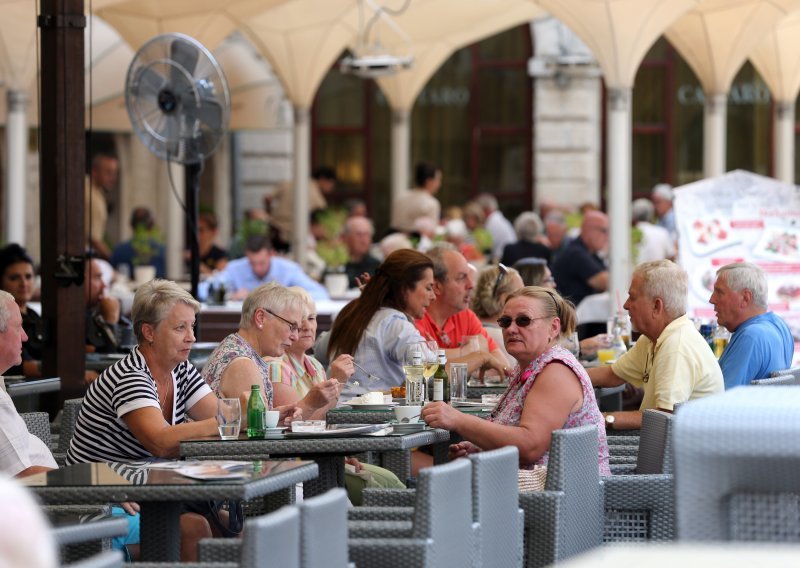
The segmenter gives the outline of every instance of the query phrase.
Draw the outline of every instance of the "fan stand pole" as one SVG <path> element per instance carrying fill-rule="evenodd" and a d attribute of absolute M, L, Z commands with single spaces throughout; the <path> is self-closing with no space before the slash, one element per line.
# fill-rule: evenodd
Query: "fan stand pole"
<path fill-rule="evenodd" d="M 199 268 L 200 261 L 199 248 L 199 244 L 197 232 L 197 222 L 199 215 L 199 178 L 201 170 L 201 164 L 187 164 L 185 167 L 185 195 L 187 219 L 187 234 L 190 235 L 189 241 L 190 251 L 190 270 L 191 292 L 193 297 L 198 300 Z M 195 335 L 199 335 L 199 322 L 197 322 L 198 329 L 195 330 Z"/>

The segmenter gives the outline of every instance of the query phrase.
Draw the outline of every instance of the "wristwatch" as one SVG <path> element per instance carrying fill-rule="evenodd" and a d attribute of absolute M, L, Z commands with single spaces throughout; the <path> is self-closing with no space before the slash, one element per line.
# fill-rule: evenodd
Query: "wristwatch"
<path fill-rule="evenodd" d="M 606 426 L 606 430 L 613 430 L 614 428 L 615 420 L 615 416 L 614 415 L 609 413 L 604 415 L 605 424 Z"/>

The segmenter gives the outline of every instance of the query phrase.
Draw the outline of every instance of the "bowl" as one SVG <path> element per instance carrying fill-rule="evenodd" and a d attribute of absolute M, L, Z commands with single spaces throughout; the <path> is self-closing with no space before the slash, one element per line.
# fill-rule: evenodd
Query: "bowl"
<path fill-rule="evenodd" d="M 397 406 L 393 408 L 395 416 L 399 423 L 416 423 L 420 420 L 421 406 Z"/>
<path fill-rule="evenodd" d="M 292 432 L 323 432 L 326 428 L 326 421 L 322 420 L 298 420 L 291 423 Z"/>

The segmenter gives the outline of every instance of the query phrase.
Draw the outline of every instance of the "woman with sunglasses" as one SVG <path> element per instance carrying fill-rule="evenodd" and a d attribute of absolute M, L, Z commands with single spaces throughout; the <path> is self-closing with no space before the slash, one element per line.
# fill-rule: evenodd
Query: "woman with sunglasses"
<path fill-rule="evenodd" d="M 585 370 L 571 353 L 558 344 L 559 338 L 574 331 L 575 317 L 574 307 L 556 292 L 540 287 L 525 287 L 509 295 L 497 324 L 502 328 L 506 349 L 519 363 L 506 390 L 488 420 L 465 414 L 444 403 L 432 403 L 423 408 L 422 417 L 428 425 L 449 430 L 457 433 L 465 440 L 450 447 L 451 460 L 471 453 L 512 445 L 519 449 L 521 468 L 547 464 L 551 435 L 554 430 L 593 424 L 597 427 L 599 440 L 598 462 L 600 474 L 609 475 L 608 454 L 604 420 L 597 406 L 592 385 Z"/>
<path fill-rule="evenodd" d="M 244 409 L 252 385 L 260 385 L 267 409 L 281 410 L 280 423 L 289 418 L 309 417 L 321 408 L 330 405 L 337 399 L 341 384 L 334 378 L 313 384 L 305 395 L 298 401 L 296 396 L 287 393 L 290 389 L 273 390 L 271 366 L 263 357 L 282 357 L 299 337 L 301 322 L 305 317 L 306 309 L 303 298 L 274 281 L 260 286 L 251 292 L 244 301 L 239 330 L 225 338 L 212 353 L 202 371 L 203 378 L 219 398 L 240 398 Z"/>
<path fill-rule="evenodd" d="M 507 353 L 503 347 L 502 329 L 497 325 L 497 318 L 501 315 L 507 296 L 524 286 L 522 279 L 515 269 L 506 267 L 502 263 L 496 266 L 485 266 L 479 273 L 470 302 L 470 308 L 478 317 L 487 333 L 498 345 L 508 361 L 509 368 L 514 368 L 516 360 Z"/>

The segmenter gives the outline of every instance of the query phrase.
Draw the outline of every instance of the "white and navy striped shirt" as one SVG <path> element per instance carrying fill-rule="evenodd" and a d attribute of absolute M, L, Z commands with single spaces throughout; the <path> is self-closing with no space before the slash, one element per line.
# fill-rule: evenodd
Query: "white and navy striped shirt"
<path fill-rule="evenodd" d="M 67 464 L 87 462 L 129 461 L 153 456 L 141 444 L 128 429 L 122 417 L 129 412 L 149 406 L 161 410 L 155 382 L 139 349 L 135 347 L 130 354 L 101 373 L 99 377 L 90 385 L 84 398 L 66 460 Z M 172 425 L 187 422 L 187 412 L 211 391 L 196 368 L 188 361 L 178 365 L 172 372 L 174 398 Z"/>

